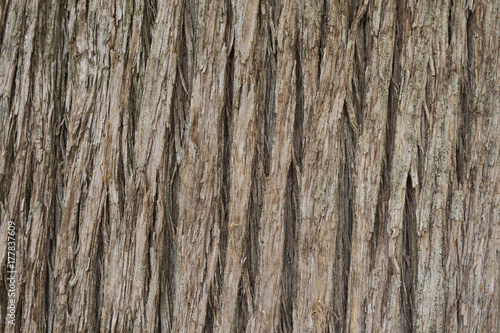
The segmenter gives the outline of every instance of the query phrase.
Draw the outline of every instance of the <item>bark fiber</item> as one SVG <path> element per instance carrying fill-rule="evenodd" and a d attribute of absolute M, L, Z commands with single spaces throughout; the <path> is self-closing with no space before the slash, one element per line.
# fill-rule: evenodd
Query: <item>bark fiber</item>
<path fill-rule="evenodd" d="M 72 0 L 66 1 L 0 0 L 0 286 L 0 332 L 500 332 L 500 0 L 170 0 Z M 7 322 L 7 226 L 10 220 L 16 224 L 17 264 L 15 327 Z"/>

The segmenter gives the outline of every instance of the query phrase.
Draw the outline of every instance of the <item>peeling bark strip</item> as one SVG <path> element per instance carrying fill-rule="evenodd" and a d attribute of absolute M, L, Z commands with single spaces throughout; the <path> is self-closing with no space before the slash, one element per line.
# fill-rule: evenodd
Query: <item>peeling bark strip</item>
<path fill-rule="evenodd" d="M 5 332 L 157 332 L 385 332 L 494 332 L 500 330 L 500 2 L 483 0 L 364 1 L 312 0 L 186 1 L 127 0 L 108 2 L 89 0 L 51 1 L 5 0 L 0 7 L 0 244 L 7 244 L 7 221 L 14 221 L 18 235 L 16 312 L 15 327 L 6 322 L 8 293 L 0 287 L 0 331 Z M 0 247 L 0 269 L 6 271 L 7 247 Z M 0 274 L 0 284 L 7 285 L 6 274 Z"/>

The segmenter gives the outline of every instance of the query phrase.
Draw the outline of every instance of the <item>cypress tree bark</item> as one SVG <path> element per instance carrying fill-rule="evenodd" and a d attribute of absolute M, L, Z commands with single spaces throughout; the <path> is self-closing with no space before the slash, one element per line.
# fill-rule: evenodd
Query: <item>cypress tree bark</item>
<path fill-rule="evenodd" d="M 485 0 L 352 0 L 251 0 L 191 1 L 122 0 L 117 2 L 72 0 L 68 1 L 6 0 L 0 2 L 0 241 L 0 331 L 7 332 L 157 332 L 491 332 L 500 331 L 500 2 Z M 15 294 L 9 292 L 12 252 L 8 230 L 15 225 Z"/>

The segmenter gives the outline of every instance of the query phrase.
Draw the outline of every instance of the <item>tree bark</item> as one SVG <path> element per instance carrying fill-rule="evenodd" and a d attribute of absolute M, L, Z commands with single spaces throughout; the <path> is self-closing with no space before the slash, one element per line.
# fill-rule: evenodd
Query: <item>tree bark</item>
<path fill-rule="evenodd" d="M 0 284 L 0 331 L 7 332 L 408 332 L 500 332 L 500 2 L 487 0 L 354 0 L 223 0 L 219 1 L 175 0 L 68 1 L 0 0 Z M 15 225 L 15 294 L 9 292 L 12 253 L 8 228 Z M 14 318 L 7 306 L 15 302 Z"/>

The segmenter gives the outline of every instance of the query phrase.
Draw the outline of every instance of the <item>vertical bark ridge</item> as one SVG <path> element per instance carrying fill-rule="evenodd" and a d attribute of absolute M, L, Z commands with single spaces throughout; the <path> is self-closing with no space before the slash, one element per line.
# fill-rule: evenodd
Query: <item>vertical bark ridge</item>
<path fill-rule="evenodd" d="M 402 294 L 402 255 L 403 223 L 406 187 L 408 183 L 408 177 L 411 177 L 412 186 L 418 186 L 419 182 L 414 172 L 417 161 L 416 156 L 418 125 L 416 120 L 422 107 L 424 98 L 427 66 L 430 51 L 429 50 L 431 36 L 434 5 L 421 2 L 407 12 L 408 17 L 413 17 L 413 21 L 405 22 L 404 38 L 407 38 L 408 44 L 403 44 L 402 55 L 402 66 L 407 69 L 402 75 L 401 87 L 399 91 L 399 104 L 395 132 L 390 177 L 390 195 L 388 199 L 388 221 L 383 225 L 381 248 L 377 250 L 378 254 L 377 261 L 383 258 L 388 259 L 375 274 L 375 269 L 372 276 L 386 283 L 382 291 L 374 291 L 380 295 L 378 299 L 385 297 L 387 306 L 381 317 L 381 324 L 388 329 L 401 330 L 403 325 Z M 377 306 L 375 311 L 381 311 Z"/>
<path fill-rule="evenodd" d="M 106 268 L 102 274 L 102 298 L 111 300 L 103 302 L 100 308 L 100 329 L 108 331 L 123 330 L 125 317 L 112 308 L 120 308 L 125 313 L 122 298 L 126 290 L 124 266 L 132 248 L 130 237 L 127 233 L 127 229 L 132 235 L 132 228 L 130 218 L 127 214 L 127 208 L 130 204 L 130 196 L 136 164 L 134 148 L 136 137 L 137 120 L 141 104 L 142 90 L 137 87 L 144 77 L 146 62 L 149 51 L 142 36 L 148 18 L 144 8 L 146 4 L 139 2 L 134 4 L 129 1 L 114 8 L 115 15 L 120 18 L 121 23 L 110 41 L 115 47 L 114 55 L 111 66 L 115 69 L 110 79 L 112 91 L 110 95 L 119 97 L 116 101 L 110 100 L 110 119 L 107 124 L 104 162 L 106 167 L 105 210 L 103 214 L 102 237 L 104 264 Z"/>
<path fill-rule="evenodd" d="M 277 57 L 278 53 L 277 44 L 277 33 L 280 9 L 280 1 L 269 0 L 269 7 L 268 5 L 269 15 L 267 18 L 268 32 L 268 42 L 266 48 L 266 58 L 265 62 L 266 76 L 265 80 L 266 86 L 265 100 L 266 102 L 263 116 L 264 120 L 264 127 L 261 133 L 266 134 L 263 138 L 263 154 L 264 172 L 267 177 L 270 173 L 272 156 L 274 133 L 277 112 L 276 107 L 277 72 Z"/>
<path fill-rule="evenodd" d="M 97 60 L 95 35 L 89 35 L 87 29 L 97 29 L 95 8 L 90 9 L 82 4 L 72 3 L 69 25 L 71 33 L 69 45 L 70 50 L 68 93 L 75 98 L 68 97 L 65 102 L 65 116 L 68 122 L 68 141 L 65 154 L 65 181 L 67 185 L 63 197 L 63 211 L 56 249 L 55 277 L 56 283 L 56 311 L 54 327 L 55 331 L 94 329 L 97 317 L 95 304 L 96 296 L 94 285 L 96 276 L 96 245 L 102 211 L 101 199 L 102 187 L 99 180 L 92 183 L 94 155 L 101 147 L 100 139 L 106 118 L 106 111 L 101 109 L 94 114 L 93 109 L 96 101 L 98 77 L 101 83 L 109 72 L 100 68 L 102 59 Z M 93 197 L 87 202 L 89 191 L 98 203 L 95 210 L 91 210 Z M 85 316 L 76 316 L 89 309 Z"/>
<path fill-rule="evenodd" d="M 24 111 L 27 106 L 26 97 L 30 82 L 26 80 L 30 71 L 31 49 L 24 50 L 22 43 L 24 35 L 24 22 L 28 20 L 32 23 L 25 28 L 33 31 L 37 20 L 33 17 L 33 13 L 25 13 L 25 2 L 19 1 L 11 4 L 17 11 L 12 10 L 6 17 L 5 30 L 12 37 L 5 41 L 5 45 L 1 51 L 0 57 L 2 65 L 0 75 L 2 79 L 0 89 L 0 119 L 2 123 L 2 129 L 0 171 L 0 179 L 2 199 L 1 211 L 2 227 L 6 228 L 8 221 L 20 218 L 20 206 L 24 196 L 23 189 L 23 183 L 25 164 L 28 156 L 29 138 L 25 138 L 28 123 Z M 6 267 L 7 248 L 5 247 L 0 250 L 0 263 L 2 270 Z M 2 233 L 2 243 L 7 245 L 7 233 Z M 5 310 L 0 310 L 3 315 L 1 321 L 3 327 L 5 323 Z M 33 40 L 27 40 L 26 46 L 29 47 L 33 45 Z M 21 88 L 19 87 L 21 81 L 27 84 Z M 23 71 L 28 71 L 23 78 Z M 24 140 L 19 141 L 20 134 Z M 20 93 L 24 96 L 21 102 Z M 19 106 L 23 109 L 19 113 Z M 19 59 L 23 62 L 18 64 Z M 14 169 L 15 165 L 20 167 Z"/>
<path fill-rule="evenodd" d="M 173 94 L 177 79 L 179 46 L 184 12 L 184 2 L 180 0 L 160 4 L 144 80 L 145 84 L 141 105 L 134 151 L 135 167 L 128 192 L 132 196 L 126 200 L 131 206 L 126 208 L 126 219 L 130 219 L 125 226 L 135 226 L 131 247 L 129 263 L 124 262 L 123 275 L 127 273 L 127 265 L 133 273 L 132 285 L 129 281 L 122 301 L 126 303 L 123 306 L 134 319 L 124 323 L 136 330 L 156 331 L 161 326 L 169 326 L 172 319 L 158 312 L 161 302 L 161 271 L 169 268 L 163 244 L 167 239 L 167 221 L 165 204 L 167 187 L 166 172 L 168 161 L 165 154 L 172 139 L 173 126 L 172 122 Z M 120 325 L 117 330 L 123 330 Z"/>
<path fill-rule="evenodd" d="M 179 206 L 179 225 L 177 237 L 178 248 L 176 281 L 177 285 L 173 329 L 178 332 L 200 332 L 206 329 L 210 331 L 212 327 L 205 327 L 206 323 L 208 303 L 215 301 L 207 299 L 215 290 L 215 270 L 222 264 L 219 260 L 219 250 L 221 233 L 222 207 L 221 187 L 223 182 L 222 172 L 224 139 L 223 117 L 226 101 L 226 77 L 227 63 L 232 41 L 227 39 L 229 24 L 230 8 L 226 2 L 218 3 L 207 3 L 200 3 L 198 10 L 198 28 L 196 40 L 196 53 L 189 121 L 187 144 L 183 160 Z"/>
<path fill-rule="evenodd" d="M 279 13 L 279 5 L 273 1 L 261 4 L 261 28 L 265 37 L 265 44 L 263 45 L 264 59 L 263 67 L 264 71 L 263 76 L 259 81 L 259 94 L 262 105 L 258 110 L 258 117 L 261 126 L 257 126 L 258 134 L 256 148 L 254 155 L 251 193 L 250 194 L 248 230 L 246 240 L 246 255 L 242 269 L 241 290 L 241 304 L 238 315 L 239 331 L 245 331 L 254 309 L 259 262 L 260 244 L 259 238 L 261 217 L 263 212 L 263 203 L 266 185 L 266 180 L 271 168 L 272 144 L 274 136 L 274 128 L 276 120 L 276 102 L 275 95 L 277 82 L 276 77 L 277 66 L 276 61 L 277 50 L 275 46 L 275 26 L 278 19 L 276 13 Z M 263 12 L 262 5 L 266 6 Z"/>
<path fill-rule="evenodd" d="M 7 244 L 7 222 L 15 221 L 17 238 L 16 327 L 8 324 L 8 288 L 0 288 L 0 331 L 47 332 L 85 331 L 276 332 L 412 331 L 491 332 L 500 331 L 500 187 L 499 60 L 500 2 L 487 0 L 373 0 L 339 1 L 335 0 L 189 1 L 124 0 L 112 2 L 90 0 L 59 2 L 0 0 L 0 244 Z M 0 284 L 8 286 L 7 245 L 0 247 Z"/>
<path fill-rule="evenodd" d="M 326 34 L 327 38 L 317 98 L 313 102 L 309 131 L 305 143 L 305 152 L 302 178 L 301 209 L 301 220 L 299 242 L 299 281 L 297 297 L 297 304 L 301 304 L 295 314 L 294 330 L 301 331 L 309 330 L 324 331 L 335 331 L 333 318 L 334 280 L 335 254 L 339 217 L 339 208 L 341 156 L 344 155 L 342 145 L 342 117 L 347 90 L 347 86 L 350 82 L 354 48 L 354 36 L 356 36 L 359 23 L 366 11 L 369 2 L 364 3 L 358 7 L 352 25 L 333 21 L 350 12 L 348 6 L 335 2 L 330 3 Z M 336 156 L 333 160 L 328 156 Z"/>
<path fill-rule="evenodd" d="M 286 0 L 283 4 L 280 15 L 277 37 L 277 55 L 276 120 L 271 161 L 270 173 L 266 181 L 266 188 L 263 201 L 264 205 L 260 223 L 259 239 L 260 245 L 258 277 L 254 302 L 256 306 L 250 318 L 247 328 L 247 332 L 262 332 L 277 331 L 281 320 L 281 311 L 284 255 L 286 195 L 286 188 L 289 168 L 292 162 L 293 134 L 296 100 L 296 63 L 295 59 L 296 25 L 296 3 Z"/>
<path fill-rule="evenodd" d="M 289 172 L 289 182 L 290 200 L 288 204 L 291 216 L 287 218 L 287 223 L 285 228 L 286 248 L 285 267 L 293 270 L 287 278 L 284 290 L 288 292 L 288 301 L 291 305 L 289 310 L 283 309 L 284 317 L 282 327 L 283 331 L 301 330 L 303 323 L 296 315 L 295 311 L 296 307 L 292 305 L 302 301 L 302 299 L 296 299 L 298 280 L 298 260 L 297 256 L 299 245 L 297 239 L 300 223 L 300 202 L 300 193 L 301 173 L 303 166 L 303 148 L 304 142 L 303 138 L 308 129 L 308 121 L 318 89 L 318 78 L 320 70 L 320 37 L 324 22 L 324 1 L 315 1 L 300 3 L 297 9 L 298 32 L 296 46 L 297 51 L 296 60 L 296 78 L 297 82 L 296 95 L 296 105 L 294 133 L 293 164 Z M 286 312 L 290 312 L 288 317 Z"/>
<path fill-rule="evenodd" d="M 15 3 L 11 4 L 19 10 L 8 17 L 2 12 L 2 30 L 7 22 L 7 33 L 14 32 L 12 39 L 6 41 L 8 47 L 11 42 L 12 49 L 1 53 L 2 69 L 0 73 L 1 80 L 0 93 L 0 121 L 2 125 L 2 140 L 0 144 L 1 157 L 0 166 L 0 182 L 2 189 L 0 193 L 0 222 L 5 231 L 2 236 L 4 247 L 1 251 L 0 267 L 4 268 L 7 263 L 6 256 L 7 244 L 7 221 L 23 221 L 16 224 L 17 258 L 16 269 L 28 268 L 29 272 L 24 281 L 19 281 L 16 302 L 26 297 L 27 301 L 19 303 L 16 309 L 17 318 L 16 325 L 24 330 L 31 329 L 45 330 L 48 322 L 46 304 L 47 296 L 50 291 L 46 287 L 49 275 L 48 256 L 49 234 L 52 223 L 40 223 L 48 216 L 53 206 L 53 196 L 46 195 L 48 188 L 54 184 L 52 145 L 52 128 L 55 118 L 53 105 L 43 103 L 44 99 L 50 99 L 55 105 L 57 97 L 52 94 L 57 76 L 57 63 L 52 66 L 41 61 L 42 57 L 57 57 L 57 43 L 51 44 L 52 38 L 43 33 L 40 28 L 45 24 L 56 30 L 58 6 L 49 8 L 34 2 L 26 5 L 34 7 L 27 11 L 23 4 Z M 0 330 L 14 331 L 12 326 L 5 325 L 6 312 L 1 310 Z M 7 149 L 11 145 L 16 146 L 21 154 L 9 154 Z M 40 16 L 39 7 L 51 13 L 46 16 Z M 18 69 L 12 61 L 22 62 Z M 1 298 L 7 300 L 7 294 L 2 292 Z M 2 283 L 8 285 L 3 279 L 8 275 L 2 274 Z M 33 177 L 34 172 L 40 173 L 40 177 Z M 20 37 L 24 36 L 22 46 Z M 42 49 L 36 52 L 38 45 Z M 39 88 L 46 86 L 44 90 Z"/>
<path fill-rule="evenodd" d="M 321 37 L 325 35 L 325 13 L 326 0 L 312 0 L 305 2 L 299 6 L 298 21 L 298 34 L 297 38 L 298 62 L 300 65 L 300 77 L 298 78 L 302 90 L 296 96 L 300 96 L 302 109 L 300 112 L 302 119 L 298 116 L 298 120 L 302 120 L 298 124 L 302 130 L 298 132 L 300 141 L 294 146 L 298 147 L 293 150 L 302 156 L 303 136 L 308 134 L 309 124 L 309 119 L 312 109 L 314 101 L 318 92 L 319 80 L 319 76 L 321 72 L 321 53 L 325 51 L 321 49 Z M 296 161 L 302 170 L 301 160 Z"/>
<path fill-rule="evenodd" d="M 418 259 L 416 292 L 417 300 L 417 306 L 415 314 L 415 329 L 424 331 L 444 329 L 445 307 L 445 302 L 450 301 L 445 299 L 445 269 L 444 264 L 445 260 L 444 245 L 447 216 L 446 211 L 446 203 L 449 199 L 449 183 L 452 170 L 452 154 L 456 145 L 457 129 L 457 112 L 460 108 L 461 72 L 464 36 L 461 25 L 465 20 L 464 12 L 466 4 L 458 2 L 454 11 L 451 2 L 443 1 L 436 9 L 435 15 L 439 18 L 437 28 L 442 34 L 432 37 L 432 47 L 434 51 L 430 59 L 430 74 L 427 81 L 435 94 L 429 93 L 427 100 L 430 100 L 428 136 L 432 140 L 426 149 L 425 163 L 419 202 L 419 213 L 417 217 L 417 235 Z M 453 26 L 456 30 L 447 27 L 451 22 L 449 15 L 452 10 L 460 23 Z M 454 48 L 450 48 L 449 41 L 452 37 L 455 41 Z"/>
<path fill-rule="evenodd" d="M 34 60 L 38 68 L 33 85 L 32 117 L 34 131 L 31 143 L 32 160 L 33 166 L 31 171 L 33 175 L 38 175 L 29 180 L 33 184 L 24 184 L 32 191 L 27 220 L 25 246 L 19 248 L 26 271 L 28 272 L 25 283 L 22 298 L 26 300 L 23 305 L 21 331 L 46 331 L 50 329 L 52 320 L 51 316 L 52 308 L 47 301 L 54 288 L 47 288 L 52 270 L 49 260 L 51 235 L 53 236 L 55 195 L 49 189 L 55 187 L 55 177 L 57 161 L 56 156 L 56 146 L 55 129 L 60 120 L 57 112 L 60 107 L 60 96 L 56 93 L 60 85 L 62 61 L 61 42 L 57 38 L 61 33 L 61 6 L 57 4 L 46 6 L 47 15 L 41 15 L 36 36 L 38 45 L 43 45 L 43 51 L 36 54 Z M 53 59 L 53 62 L 43 62 L 44 58 Z M 47 26 L 48 30 L 40 29 Z"/>
<path fill-rule="evenodd" d="M 468 84 L 466 98 L 469 123 L 465 132 L 467 156 L 464 179 L 454 197 L 450 211 L 452 218 L 461 222 L 460 230 L 461 234 L 459 246 L 460 284 L 458 311 L 458 323 L 462 331 L 476 330 L 481 331 L 498 330 L 499 320 L 499 310 L 498 305 L 500 294 L 493 289 L 498 283 L 499 262 L 498 258 L 499 230 L 499 175 L 494 166 L 499 164 L 499 112 L 500 108 L 499 79 L 498 75 L 488 76 L 487 73 L 498 72 L 500 58 L 498 44 L 491 34 L 488 38 L 488 31 L 498 31 L 500 24 L 500 5 L 496 2 L 481 2 L 469 3 L 467 8 L 471 11 L 467 29 L 468 63 Z"/>
<path fill-rule="evenodd" d="M 5 305 L 5 309 L 1 310 L 0 329 L 9 332 L 21 329 L 46 329 L 48 319 L 47 315 L 46 302 L 49 291 L 46 285 L 49 276 L 48 257 L 49 234 L 52 223 L 40 223 L 48 217 L 53 205 L 53 197 L 46 194 L 54 181 L 52 165 L 54 157 L 51 153 L 53 139 L 52 132 L 55 117 L 53 105 L 43 103 L 46 99 L 57 103 L 56 98 L 52 93 L 57 77 L 57 63 L 44 65 L 41 60 L 44 56 L 57 58 L 57 43 L 45 45 L 53 39 L 39 29 L 45 24 L 57 30 L 57 6 L 49 7 L 35 1 L 28 3 L 11 3 L 13 10 L 9 15 L 2 14 L 1 26 L 6 28 L 6 33 L 12 33 L 4 43 L 0 56 L 2 67 L 0 71 L 0 117 L 2 138 L 0 142 L 1 157 L 0 162 L 0 224 L 3 229 L 2 238 L 3 248 L 0 252 L 0 266 L 3 273 L 7 263 L 7 229 L 7 221 L 15 221 L 16 257 L 16 270 L 30 269 L 23 280 L 17 282 L 16 303 L 16 326 L 7 325 L 6 320 L 7 292 L 1 291 L 0 296 Z M 1 283 L 7 287 L 7 274 L 2 274 Z M 51 13 L 44 17 L 39 12 L 43 10 Z M 35 171 L 39 173 L 39 177 L 34 176 Z M 25 296 L 29 300 L 21 302 Z"/>
<path fill-rule="evenodd" d="M 357 171 L 354 210 L 354 223 L 352 241 L 352 252 L 350 274 L 350 286 L 358 285 L 349 289 L 349 297 L 350 303 L 348 310 L 351 315 L 349 327 L 351 331 L 365 330 L 372 331 L 376 327 L 383 327 L 383 314 L 381 310 L 387 281 L 379 275 L 385 263 L 386 252 L 383 248 L 373 250 L 370 245 L 373 241 L 383 247 L 385 236 L 375 231 L 375 222 L 378 217 L 380 223 L 384 223 L 384 214 L 377 215 L 377 206 L 384 198 L 380 193 L 385 155 L 386 132 L 389 103 L 389 85 L 391 81 L 394 42 L 395 36 L 396 5 L 394 1 L 384 3 L 376 1 L 370 3 L 368 15 L 371 19 L 369 33 L 365 47 L 372 50 L 371 54 L 365 54 L 364 48 L 360 50 L 359 54 L 367 58 L 364 81 L 365 92 L 362 98 L 362 119 L 359 125 L 360 134 L 357 144 L 358 148 L 355 159 Z M 386 329 L 398 331 L 398 326 Z M 351 111 L 351 117 L 355 119 L 355 112 Z M 374 240 L 382 236 L 380 241 Z"/>
<path fill-rule="evenodd" d="M 254 161 L 258 142 L 258 128 L 262 126 L 259 122 L 259 110 L 262 106 L 262 88 L 258 85 L 263 85 L 264 72 L 262 70 L 264 62 L 265 41 L 260 24 L 266 21 L 265 10 L 260 11 L 259 1 L 250 1 L 236 2 L 233 9 L 234 25 L 234 72 L 231 79 L 233 83 L 232 92 L 232 132 L 230 172 L 230 186 L 228 238 L 226 259 L 222 291 L 221 322 L 216 322 L 216 332 L 231 332 L 236 329 L 238 294 L 238 290 L 242 283 L 242 268 L 246 259 L 244 241 L 247 237 L 250 209 L 250 201 L 255 165 Z"/>
<path fill-rule="evenodd" d="M 121 150 L 121 131 L 124 108 L 128 99 L 123 92 L 131 89 L 124 84 L 130 84 L 130 77 L 126 70 L 129 48 L 129 42 L 133 8 L 130 3 L 123 7 L 112 4 L 102 7 L 94 3 L 87 6 L 78 2 L 70 17 L 71 30 L 77 35 L 70 39 L 71 52 L 74 59 L 69 64 L 71 75 L 80 79 L 74 88 L 70 83 L 69 90 L 75 89 L 76 100 L 67 100 L 70 122 L 69 127 L 70 139 L 66 154 L 72 173 L 68 175 L 68 186 L 64 201 L 65 208 L 61 224 L 61 237 L 58 243 L 56 269 L 56 278 L 58 286 L 58 305 L 55 328 L 56 331 L 76 330 L 93 331 L 100 327 L 98 320 L 101 314 L 106 286 L 107 273 L 103 267 L 109 247 L 109 230 L 106 226 L 111 215 L 112 221 L 120 220 L 119 208 L 120 204 L 118 184 L 123 182 Z M 121 25 L 112 25 L 111 17 L 116 17 Z M 86 313 L 77 319 L 73 317 L 73 313 Z M 95 34 L 90 34 L 85 29 L 95 30 Z M 75 249 L 71 244 L 77 239 Z M 80 134 L 71 136 L 77 130 Z M 110 202 L 112 214 L 108 211 Z M 69 246 L 71 251 L 63 252 Z M 81 128 L 86 128 L 82 135 Z"/>
<path fill-rule="evenodd" d="M 374 257 L 376 265 L 371 269 L 370 274 L 373 284 L 371 285 L 369 311 L 375 311 L 371 314 L 374 318 L 368 323 L 369 330 L 376 330 L 376 326 L 391 331 L 402 331 L 405 319 L 403 314 L 401 296 L 403 292 L 401 271 L 393 272 L 392 276 L 386 277 L 384 269 L 390 265 L 388 261 L 390 257 L 388 248 L 391 243 L 384 227 L 388 218 L 387 204 L 389 197 L 390 190 L 386 161 L 382 165 L 378 164 L 378 170 L 380 175 L 376 181 L 378 189 L 379 197 L 377 210 L 378 228 L 375 235 L 375 250 Z M 387 126 L 389 111 L 389 85 L 392 80 L 394 47 L 395 43 L 395 16 L 397 18 L 396 3 L 388 4 L 387 10 L 391 13 L 385 12 L 381 30 L 390 29 L 381 39 L 382 65 L 384 72 L 380 71 L 380 76 L 383 80 L 382 88 L 376 93 L 380 99 L 383 95 L 382 103 L 384 111 L 384 124 L 375 131 L 382 132 Z M 386 157 L 386 152 L 387 133 L 379 142 L 381 149 L 381 157 Z M 377 13 L 374 17 L 373 24 L 378 24 Z M 367 97 L 372 98 L 371 92 L 368 92 Z M 383 47 L 386 42 L 391 47 Z M 385 181 L 381 184 L 380 182 L 385 176 Z M 381 288 L 376 288 L 378 283 Z"/>

